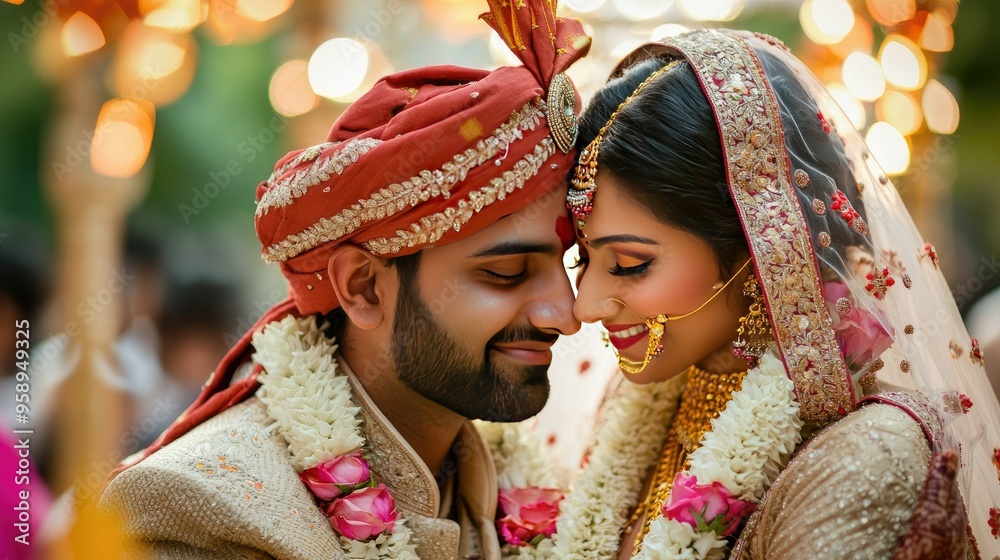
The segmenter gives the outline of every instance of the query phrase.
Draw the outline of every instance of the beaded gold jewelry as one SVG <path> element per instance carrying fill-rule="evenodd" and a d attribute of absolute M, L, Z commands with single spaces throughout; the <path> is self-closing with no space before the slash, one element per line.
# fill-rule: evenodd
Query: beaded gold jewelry
<path fill-rule="evenodd" d="M 663 349 L 661 341 L 665 328 L 665 324 L 669 321 L 679 320 L 695 314 L 704 308 L 724 291 L 746 268 L 752 262 L 749 258 L 734 275 L 717 289 L 718 282 L 713 286 L 714 294 L 707 300 L 693 311 L 682 315 L 672 317 L 664 314 L 648 317 L 643 320 L 649 330 L 649 334 L 647 350 L 642 362 L 634 362 L 616 352 L 619 362 L 620 369 L 627 374 L 639 374 L 648 366 L 651 361 L 662 353 Z M 626 303 L 616 298 L 608 298 L 628 309 L 631 310 Z"/>
<path fill-rule="evenodd" d="M 714 374 L 692 365 L 687 372 L 688 378 L 686 387 L 682 395 L 679 408 L 672 421 L 659 459 L 654 469 L 649 489 L 643 501 L 637 505 L 626 524 L 624 534 L 628 535 L 633 531 L 640 518 L 644 519 L 633 545 L 633 555 L 638 554 L 651 523 L 661 515 L 662 508 L 669 498 L 674 478 L 677 473 L 690 468 L 688 458 L 700 445 L 704 434 L 712 429 L 711 421 L 720 415 L 732 398 L 733 394 L 741 389 L 742 383 L 748 372 L 744 371 L 721 374 Z"/>
<path fill-rule="evenodd" d="M 757 366 L 761 357 L 767 350 L 772 339 L 768 320 L 764 306 L 765 300 L 757 278 L 751 274 L 744 283 L 743 294 L 752 299 L 748 313 L 740 318 L 736 339 L 733 343 L 733 351 L 734 355 L 747 361 L 751 369 Z"/>
<path fill-rule="evenodd" d="M 664 73 L 677 66 L 683 61 L 679 59 L 664 66 L 650 75 L 621 103 L 595 137 L 581 154 L 574 171 L 574 176 L 571 182 L 571 187 L 567 196 L 567 206 L 573 214 L 576 219 L 578 227 L 582 229 L 587 218 L 593 210 L 593 201 L 596 190 L 596 182 L 597 164 L 599 148 L 605 134 L 620 113 L 639 93 L 645 86 Z"/>

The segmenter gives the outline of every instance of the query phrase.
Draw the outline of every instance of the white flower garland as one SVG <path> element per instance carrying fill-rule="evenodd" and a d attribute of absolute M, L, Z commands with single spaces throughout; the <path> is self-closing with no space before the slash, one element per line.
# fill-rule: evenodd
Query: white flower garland
<path fill-rule="evenodd" d="M 533 487 L 555 488 L 557 485 L 551 462 L 547 460 L 541 441 L 534 435 L 525 423 L 494 423 L 477 421 L 476 425 L 490 449 L 498 475 L 498 486 L 500 490 L 507 489 Z M 548 560 L 553 557 L 553 540 L 547 537 L 534 546 L 515 547 L 506 544 L 501 547 L 501 552 L 504 558 L 510 558 Z"/>
<path fill-rule="evenodd" d="M 799 406 L 794 397 L 794 385 L 788 378 L 781 360 L 770 352 L 762 358 L 760 366 L 750 371 L 726 408 L 712 423 L 712 430 L 704 435 L 700 447 L 691 454 L 689 474 L 696 476 L 700 484 L 722 483 L 734 496 L 756 503 L 784 466 L 801 439 L 802 422 L 798 414 Z M 560 558 L 577 560 L 614 557 L 620 545 L 620 532 L 628 506 L 636 504 L 638 490 L 631 489 L 639 484 L 652 461 L 646 460 L 651 453 L 656 457 L 664 436 L 652 442 L 636 436 L 644 432 L 643 425 L 654 422 L 668 425 L 672 420 L 680 393 L 676 390 L 670 393 L 673 405 L 668 414 L 654 412 L 651 403 L 630 402 L 628 391 L 610 409 L 607 423 L 602 429 L 590 463 L 566 502 L 571 504 L 562 512 L 556 535 L 556 546 Z M 687 524 L 660 516 L 651 523 L 637 560 L 719 560 L 726 557 L 726 541 L 712 532 L 700 532 Z M 620 464 L 631 454 L 640 453 L 644 469 L 627 474 Z M 620 480 L 624 476 L 632 476 L 636 481 Z M 630 412 L 626 407 L 639 407 Z"/>
<path fill-rule="evenodd" d="M 686 383 L 686 374 L 667 381 L 645 385 L 626 384 L 612 400 L 606 412 L 605 422 L 599 431 L 587 466 L 569 495 L 563 500 L 554 540 L 556 557 L 571 560 L 611 559 L 616 555 L 620 542 L 620 531 L 627 519 L 630 504 L 636 504 L 643 485 L 643 478 L 658 457 L 670 422 L 677 410 L 680 396 Z"/>
<path fill-rule="evenodd" d="M 275 423 L 274 427 L 287 443 L 291 462 L 296 471 L 301 472 L 318 464 L 363 448 L 366 441 L 361 429 L 360 408 L 353 403 L 349 381 L 345 375 L 337 375 L 336 344 L 325 335 L 313 316 L 298 318 L 287 316 L 280 320 L 270 323 L 253 335 L 252 343 L 256 350 L 251 359 L 265 368 L 257 378 L 261 385 L 256 394 Z M 358 541 L 338 535 L 342 553 L 349 559 L 358 560 L 390 559 L 417 560 L 415 545 L 410 543 L 412 533 L 400 515 L 391 535 L 384 534 L 370 541 Z"/>
<path fill-rule="evenodd" d="M 366 440 L 361 429 L 360 408 L 353 402 L 350 384 L 346 376 L 337 374 L 336 343 L 326 336 L 314 317 L 298 318 L 287 316 L 279 321 L 272 322 L 253 335 L 254 361 L 264 368 L 257 378 L 261 385 L 257 395 L 274 421 L 273 426 L 288 444 L 291 464 L 299 473 L 338 456 L 349 454 L 364 447 Z M 534 486 L 555 486 L 555 480 L 539 440 L 527 433 L 523 424 L 492 424 L 483 422 L 476 425 L 490 447 L 498 473 L 498 485 L 502 488 Z M 415 545 L 411 544 L 412 533 L 401 514 L 392 534 L 384 534 L 370 541 L 358 541 L 338 535 L 342 553 L 349 559 L 358 560 L 391 559 L 416 560 Z M 504 558 L 551 558 L 551 539 L 546 539 L 536 547 L 503 547 Z"/>

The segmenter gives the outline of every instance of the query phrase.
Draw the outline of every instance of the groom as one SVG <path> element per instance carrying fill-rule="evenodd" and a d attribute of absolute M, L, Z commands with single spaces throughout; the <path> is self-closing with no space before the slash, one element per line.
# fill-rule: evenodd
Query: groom
<path fill-rule="evenodd" d="M 489 72 L 449 66 L 418 68 L 385 77 L 336 121 L 325 143 L 288 154 L 257 190 L 256 228 L 266 261 L 278 263 L 289 284 L 290 298 L 269 311 L 229 352 L 191 408 L 139 458 L 121 467 L 105 491 L 100 506 L 120 515 L 125 537 L 158 557 L 241 558 L 335 558 L 376 557 L 436 559 L 504 557 L 497 531 L 497 464 L 517 463 L 497 457 L 469 419 L 511 422 L 533 417 L 546 403 L 551 344 L 580 327 L 572 315 L 572 293 L 561 259 L 574 237 L 563 207 L 579 102 L 563 71 L 590 48 L 580 23 L 555 17 L 554 1 L 538 0 L 510 3 L 491 0 L 486 19 L 526 65 Z M 505 551 L 534 537 L 513 511 L 507 513 Z"/>

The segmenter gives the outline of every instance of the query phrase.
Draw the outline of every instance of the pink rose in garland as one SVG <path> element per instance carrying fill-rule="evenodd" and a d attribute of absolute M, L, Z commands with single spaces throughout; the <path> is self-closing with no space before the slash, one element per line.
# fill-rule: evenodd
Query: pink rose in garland
<path fill-rule="evenodd" d="M 847 310 L 839 309 L 842 300 L 849 299 L 851 294 L 847 286 L 840 282 L 824 282 L 823 291 L 826 300 L 837 307 L 841 319 L 835 326 L 836 337 L 848 365 L 858 369 L 879 356 L 893 344 L 892 334 L 883 327 L 887 322 L 879 309 L 874 314 L 858 307 L 851 302 L 846 306 Z"/>
<path fill-rule="evenodd" d="M 721 536 L 727 536 L 737 529 L 741 521 L 753 511 L 755 505 L 735 497 L 721 482 L 714 482 L 710 485 L 699 484 L 695 476 L 682 472 L 675 477 L 669 500 L 662 508 L 663 517 L 685 523 L 700 531 L 712 531 Z"/>
<path fill-rule="evenodd" d="M 847 313 L 841 313 L 840 321 L 835 327 L 836 335 L 848 363 L 856 367 L 862 366 L 880 355 L 893 344 L 892 335 L 883 327 L 879 317 L 865 310 L 856 307 Z"/>
<path fill-rule="evenodd" d="M 317 465 L 300 473 L 300 478 L 317 498 L 322 501 L 332 500 L 360 486 L 367 485 L 371 482 L 370 470 L 366 461 L 361 457 L 361 453 L 358 451 L 352 454 L 340 456 L 332 460 Z"/>
<path fill-rule="evenodd" d="M 555 531 L 558 515 L 559 503 L 563 498 L 562 491 L 554 488 L 528 487 L 522 488 L 500 489 L 499 502 L 503 517 L 496 522 L 500 535 L 507 544 L 516 547 L 536 544 L 544 538 L 550 538 Z"/>
<path fill-rule="evenodd" d="M 369 487 L 354 491 L 347 495 L 336 500 L 326 508 L 326 513 L 330 520 L 331 527 L 339 534 L 349 539 L 363 541 L 376 537 L 384 533 L 392 533 L 399 514 L 393 499 L 385 486 L 381 484 L 375 487 Z"/>

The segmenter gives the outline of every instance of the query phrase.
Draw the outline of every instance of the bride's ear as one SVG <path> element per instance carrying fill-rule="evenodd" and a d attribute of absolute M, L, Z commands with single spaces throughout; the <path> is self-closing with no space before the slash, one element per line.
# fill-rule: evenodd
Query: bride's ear
<path fill-rule="evenodd" d="M 375 329 L 387 319 L 386 310 L 387 301 L 385 283 L 387 279 L 385 261 L 359 246 L 346 244 L 337 248 L 329 258 L 327 272 L 340 305 L 354 325 L 364 330 Z"/>

